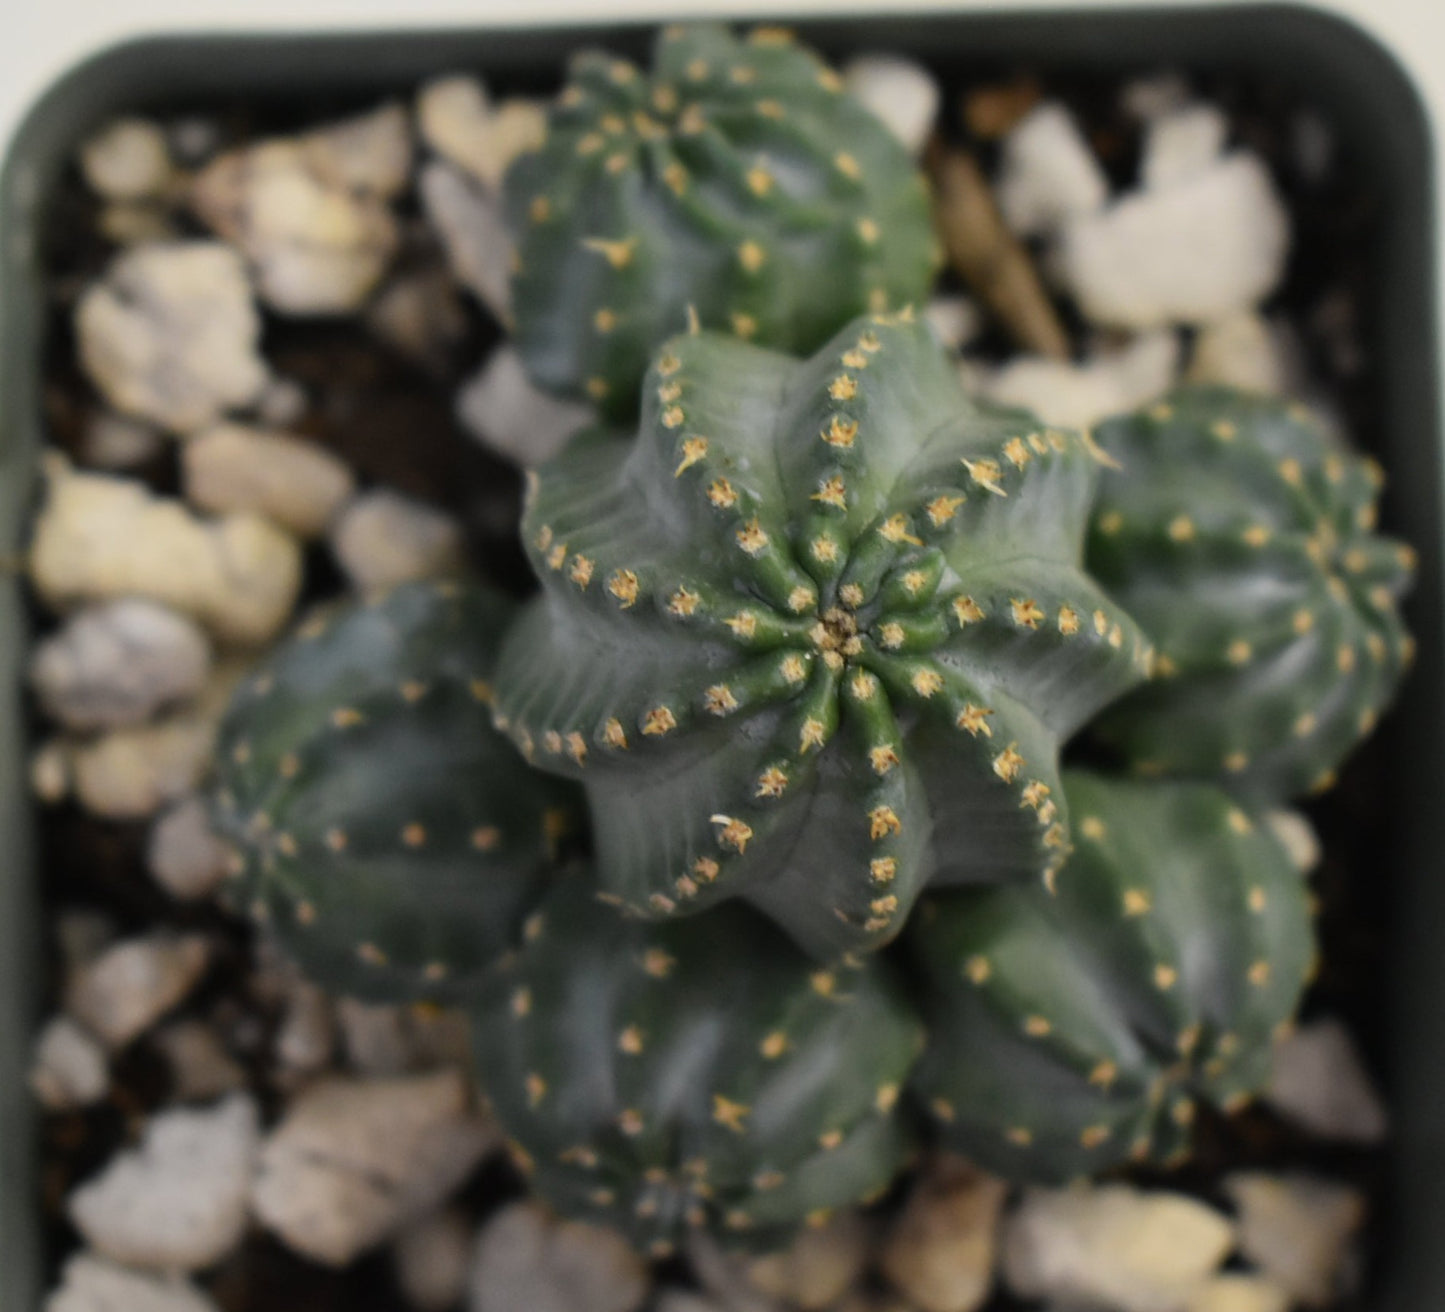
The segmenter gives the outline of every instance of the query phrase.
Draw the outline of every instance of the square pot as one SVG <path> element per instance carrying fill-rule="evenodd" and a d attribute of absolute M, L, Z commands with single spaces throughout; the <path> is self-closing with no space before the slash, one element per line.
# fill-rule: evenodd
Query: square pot
<path fill-rule="evenodd" d="M 1022 63 L 1057 71 L 1123 75 L 1165 66 L 1275 86 L 1324 110 L 1380 205 L 1365 323 L 1376 354 L 1377 455 L 1390 473 L 1386 526 L 1420 550 L 1419 580 L 1408 615 L 1419 642 L 1418 665 L 1383 731 L 1389 842 L 1356 877 L 1375 880 L 1389 907 L 1388 1007 L 1379 1020 L 1394 1127 L 1383 1258 L 1372 1282 L 1371 1312 L 1421 1312 L 1445 1306 L 1445 883 L 1435 864 L 1445 852 L 1445 740 L 1440 433 L 1431 125 L 1409 78 L 1386 50 L 1349 24 L 1305 7 L 1228 7 L 1206 9 L 940 14 L 800 23 L 800 35 L 835 58 L 878 47 L 915 55 L 943 75 Z M 100 54 L 63 77 L 34 107 L 14 140 L 0 183 L 0 562 L 16 562 L 24 545 L 42 438 L 40 398 L 43 287 L 34 254 L 54 184 L 81 138 L 116 113 L 240 99 L 279 104 L 304 98 L 346 108 L 410 90 L 429 75 L 465 68 L 495 84 L 527 87 L 556 77 L 569 50 L 597 43 L 637 56 L 646 50 L 652 27 L 620 26 L 533 30 L 147 39 Z M 15 569 L 0 569 L 0 1132 L 0 1312 L 27 1312 L 39 1305 L 42 1287 L 32 1113 L 25 1081 L 30 1036 L 37 1017 L 42 939 L 24 736 L 23 674 L 26 639 L 22 586 Z"/>

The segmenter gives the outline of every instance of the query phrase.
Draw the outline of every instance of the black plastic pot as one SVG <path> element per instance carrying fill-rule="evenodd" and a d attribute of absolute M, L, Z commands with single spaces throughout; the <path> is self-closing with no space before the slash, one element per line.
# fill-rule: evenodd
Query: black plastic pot
<path fill-rule="evenodd" d="M 1329 117 L 1381 207 L 1365 328 L 1376 360 L 1378 454 L 1390 473 L 1386 525 L 1420 550 L 1420 580 L 1410 612 L 1420 658 L 1397 713 L 1384 731 L 1390 840 L 1356 876 L 1371 881 L 1389 906 L 1388 1005 L 1379 1017 L 1395 1126 L 1384 1253 L 1372 1284 L 1371 1312 L 1427 1312 L 1445 1308 L 1445 871 L 1437 864 L 1445 853 L 1445 716 L 1442 712 L 1442 492 L 1431 125 L 1408 75 L 1374 40 L 1337 18 L 1296 6 L 1212 6 L 1185 10 L 907 16 L 799 23 L 808 39 L 837 57 L 879 47 L 915 54 L 945 76 L 991 66 L 1124 74 L 1165 66 L 1237 77 L 1313 104 Z M 554 80 L 567 52 L 589 42 L 641 54 L 651 29 L 618 26 L 333 36 L 183 37 L 140 41 L 99 55 L 67 74 L 36 105 L 17 134 L 0 183 L 0 563 L 22 550 L 42 435 L 40 381 L 43 297 L 36 243 L 56 180 L 83 136 L 116 113 L 230 101 L 364 105 L 389 92 L 405 95 L 430 74 L 473 69 L 498 86 Z M 21 677 L 26 637 L 21 587 L 13 571 L 0 569 L 0 1153 L 0 1312 L 30 1312 L 42 1299 L 33 1124 L 25 1083 L 29 1038 L 37 1016 L 41 929 L 27 781 Z"/>

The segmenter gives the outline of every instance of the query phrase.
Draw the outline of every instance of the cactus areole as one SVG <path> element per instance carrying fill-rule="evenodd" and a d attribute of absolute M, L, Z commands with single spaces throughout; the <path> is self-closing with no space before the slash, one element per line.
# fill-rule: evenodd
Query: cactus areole
<path fill-rule="evenodd" d="M 913 1086 L 938 1123 L 945 1142 L 981 1165 L 1014 1180 L 1057 1181 L 1097 1173 L 1126 1161 L 1174 1163 L 1187 1155 L 1198 1101 L 1232 1112 L 1268 1083 L 1273 1041 L 1290 1025 L 1315 957 L 1307 888 L 1280 841 L 1219 790 L 1201 784 L 1116 782 L 1072 772 L 1064 777 L 1078 848 L 1056 880 L 1056 893 L 1022 888 L 958 891 L 929 899 L 914 918 L 908 940 L 925 980 L 930 1041 Z"/>
<path fill-rule="evenodd" d="M 645 917 L 682 915 L 739 894 L 763 909 L 821 960 L 881 945 L 897 932 L 924 883 L 1046 879 L 1071 842 L 1056 769 L 1060 742 L 1100 707 L 1141 678 L 1149 652 L 1135 625 L 1080 569 L 1083 535 L 1099 457 L 1087 436 L 1045 427 L 1027 415 L 979 409 L 964 396 L 952 365 L 923 324 L 905 311 L 859 318 L 806 362 L 706 332 L 673 339 L 656 358 L 645 380 L 641 429 L 635 444 L 598 434 L 578 442 L 533 479 L 523 533 L 543 589 L 508 636 L 497 674 L 497 723 L 538 766 L 585 782 L 593 813 L 600 883 L 606 895 Z"/>
<path fill-rule="evenodd" d="M 1415 567 L 1412 548 L 1373 532 L 1382 475 L 1377 465 L 1336 446 L 1301 407 L 1224 388 L 1187 388 L 1141 413 L 1102 425 L 1097 439 L 1120 465 L 1103 476 L 1089 538 L 1088 567 L 1149 633 L 1158 648 L 1153 680 L 1107 712 L 1096 729 L 1136 773 L 1213 779 L 1246 798 L 1273 802 L 1331 786 L 1336 769 L 1392 700 L 1414 648 L 1398 609 Z"/>
<path fill-rule="evenodd" d="M 384 1003 L 453 999 L 478 982 L 545 889 L 549 853 L 576 816 L 567 787 L 527 769 L 490 723 L 491 666 L 513 603 L 474 584 L 407 584 L 373 604 L 343 606 L 308 620 L 238 690 L 220 734 L 212 811 L 217 828 L 235 849 L 233 893 L 315 980 L 332 991 Z"/>
<path fill-rule="evenodd" d="M 526 926 L 522 951 L 500 963 L 498 980 L 476 1015 L 480 1074 L 494 1112 L 509 1135 L 514 1160 L 541 1196 L 564 1214 L 614 1225 L 652 1255 L 665 1255 L 692 1229 L 708 1230 L 747 1246 L 776 1246 L 796 1226 L 884 1192 L 905 1161 L 913 1143 L 900 1114 L 899 1094 L 923 1044 L 923 1030 L 877 960 L 822 971 L 759 914 L 735 904 L 698 918 L 662 924 L 630 922 L 595 904 L 591 881 L 567 874 Z"/>
<path fill-rule="evenodd" d="M 861 311 L 895 308 L 925 295 L 938 265 L 925 181 L 901 145 L 872 113 L 845 92 L 839 75 L 780 31 L 761 29 L 744 41 L 718 26 L 668 28 L 658 40 L 652 73 L 604 53 L 584 53 L 573 62 L 570 82 L 552 109 L 545 145 L 513 166 L 505 186 L 509 222 L 518 240 L 513 286 L 516 344 L 535 381 L 552 391 L 589 398 L 611 416 L 636 416 L 637 387 L 654 351 L 695 313 L 703 324 L 776 349 L 809 352 Z"/>

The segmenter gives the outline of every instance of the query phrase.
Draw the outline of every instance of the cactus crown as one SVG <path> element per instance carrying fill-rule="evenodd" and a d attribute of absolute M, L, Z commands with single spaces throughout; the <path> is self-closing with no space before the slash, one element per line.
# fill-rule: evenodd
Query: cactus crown
<path fill-rule="evenodd" d="M 930 993 L 930 1043 L 914 1085 L 937 1119 L 946 1142 L 987 1168 L 1012 1178 L 1052 1181 L 1098 1172 L 1126 1160 L 1173 1162 L 1186 1155 L 1197 1099 L 1232 1111 L 1267 1083 L 1272 1042 L 1293 1016 L 1314 958 L 1306 887 L 1279 841 L 1216 789 L 1206 785 L 1117 783 L 1074 771 L 1064 776 L 1079 846 L 1058 877 L 1055 896 L 1039 889 L 1005 888 L 944 894 L 921 909 L 910 938 Z"/>
<path fill-rule="evenodd" d="M 876 962 L 821 971 L 758 914 L 733 905 L 699 919 L 647 926 L 596 907 L 588 880 L 564 876 L 547 902 L 527 923 L 523 950 L 503 963 L 495 987 L 476 1015 L 482 1077 L 494 1111 L 511 1138 L 514 1158 L 541 1195 L 563 1213 L 613 1224 L 654 1255 L 665 1255 L 689 1229 L 709 1229 L 750 1245 L 775 1244 L 792 1226 L 886 1189 L 910 1148 L 910 1138 L 896 1111 L 899 1092 L 923 1044 L 922 1029 Z"/>
<path fill-rule="evenodd" d="M 1215 778 L 1235 792 L 1265 801 L 1328 787 L 1340 762 L 1371 729 L 1393 695 L 1413 648 L 1397 608 L 1413 571 L 1412 550 L 1373 531 L 1381 474 L 1376 464 L 1335 448 L 1302 408 L 1221 388 L 1191 388 L 1146 411 L 1101 426 L 1097 440 L 1120 465 L 1102 478 L 1089 540 L 1088 567 L 1156 642 L 1155 679 L 1105 714 L 1096 731 L 1140 773 Z"/>
<path fill-rule="evenodd" d="M 1090 582 L 1078 565 L 1097 459 L 1088 439 L 970 404 L 928 329 L 906 312 L 858 320 L 806 362 L 706 333 L 673 340 L 647 375 L 641 432 L 634 446 L 602 438 L 574 445 L 536 478 L 523 530 L 544 590 L 510 634 L 498 672 L 498 723 L 539 766 L 587 782 L 604 890 L 643 916 L 678 915 L 741 893 L 823 959 L 889 940 L 925 882 L 1038 877 L 1061 861 L 1069 840 L 1055 766 L 1060 739 L 1140 676 L 1148 652 L 1131 621 Z"/>
<path fill-rule="evenodd" d="M 479 587 L 446 583 L 404 585 L 376 604 L 342 606 L 305 622 L 238 691 L 220 734 L 212 811 L 218 830 L 235 847 L 237 893 L 313 977 L 335 991 L 386 1003 L 461 996 L 510 942 L 522 917 L 543 891 L 550 850 L 574 820 L 567 788 L 525 769 L 490 723 L 491 667 L 512 603 Z"/>
<path fill-rule="evenodd" d="M 514 282 L 515 341 L 535 380 L 553 391 L 589 397 L 611 415 L 635 415 L 638 385 L 652 353 L 695 313 L 702 323 L 781 350 L 811 351 L 857 313 L 909 303 L 925 294 L 937 264 L 925 181 L 883 124 L 843 91 L 841 78 L 812 53 L 774 31 L 760 30 L 743 42 L 720 26 L 670 28 L 659 37 L 650 76 L 624 60 L 592 51 L 574 60 L 569 84 L 554 106 L 544 147 L 515 164 L 505 183 L 509 220 L 519 240 Z"/>

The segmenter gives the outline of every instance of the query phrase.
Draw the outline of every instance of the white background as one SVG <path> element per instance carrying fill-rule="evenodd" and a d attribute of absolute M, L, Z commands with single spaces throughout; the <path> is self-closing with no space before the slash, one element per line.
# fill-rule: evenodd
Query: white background
<path fill-rule="evenodd" d="M 700 17 L 710 12 L 761 15 L 887 11 L 889 0 L 689 0 L 37 0 L 35 0 L 0 0 L 0 152 L 26 110 L 47 86 L 78 60 L 118 41 L 146 34 L 275 29 L 326 30 L 495 24 L 528 25 L 586 17 Z M 1445 0 L 1309 0 L 1315 7 L 1351 18 L 1389 48 L 1414 79 L 1432 108 L 1437 180 L 1445 174 Z M 1156 0 L 906 0 L 899 10 L 1055 9 L 1061 7 L 1144 7 Z M 1229 0 L 1171 0 L 1201 7 L 1221 7 Z M 1440 268 L 1445 271 L 1445 225 L 1438 230 Z M 1441 321 L 1445 323 L 1445 281 L 1440 292 Z"/>

